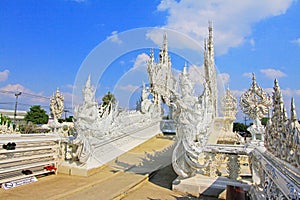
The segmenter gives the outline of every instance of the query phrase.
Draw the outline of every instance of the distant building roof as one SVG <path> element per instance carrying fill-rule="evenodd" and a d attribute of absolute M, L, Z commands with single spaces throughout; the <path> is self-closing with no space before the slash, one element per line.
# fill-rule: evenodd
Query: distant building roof
<path fill-rule="evenodd" d="M 0 114 L 3 114 L 1 115 L 6 116 L 10 118 L 10 119 L 14 119 L 14 110 L 2 109 L 0 109 Z M 28 111 L 24 111 L 18 110 L 16 112 L 16 119 L 19 120 L 23 120 L 27 112 Z"/>

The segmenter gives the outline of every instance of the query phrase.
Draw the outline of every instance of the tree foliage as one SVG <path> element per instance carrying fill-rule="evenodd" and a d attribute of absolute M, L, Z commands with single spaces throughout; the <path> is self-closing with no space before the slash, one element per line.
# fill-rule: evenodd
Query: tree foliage
<path fill-rule="evenodd" d="M 268 117 L 265 117 L 261 119 L 261 124 L 265 126 L 266 126 L 269 119 Z"/>
<path fill-rule="evenodd" d="M 233 124 L 233 131 L 238 132 L 247 132 L 247 126 L 245 124 L 236 122 L 236 123 Z"/>
<path fill-rule="evenodd" d="M 108 93 L 103 96 L 102 101 L 101 108 L 102 106 L 103 110 L 107 110 L 109 114 L 110 112 L 113 108 L 114 108 L 116 103 L 116 99 L 114 95 L 108 91 Z"/>
<path fill-rule="evenodd" d="M 48 121 L 49 116 L 47 115 L 45 110 L 40 107 L 42 106 L 38 105 L 35 105 L 30 108 L 30 109 L 26 114 L 24 118 L 24 120 L 28 122 L 32 122 L 34 124 L 46 124 Z"/>
<path fill-rule="evenodd" d="M 0 119 L 0 123 L 1 125 L 5 125 L 9 126 L 11 123 L 11 119 L 7 116 L 3 116 L 1 113 Z"/>
<path fill-rule="evenodd" d="M 113 94 L 108 91 L 108 93 L 103 96 L 102 101 L 102 106 L 104 107 L 111 104 L 111 105 L 115 105 L 116 101 L 116 99 L 114 95 L 115 94 Z"/>

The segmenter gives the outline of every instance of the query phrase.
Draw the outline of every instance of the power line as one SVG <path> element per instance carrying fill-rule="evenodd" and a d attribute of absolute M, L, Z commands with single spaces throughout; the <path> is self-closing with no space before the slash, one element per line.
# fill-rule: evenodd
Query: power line
<path fill-rule="evenodd" d="M 50 100 L 50 97 L 40 95 L 27 93 L 26 92 L 22 92 L 22 96 L 26 95 L 25 96 L 33 97 L 37 99 L 43 99 Z M 0 90 L 0 93 L 3 93 L 15 95 L 15 92 L 6 90 Z M 66 103 L 71 103 L 71 101 L 63 101 Z"/>
<path fill-rule="evenodd" d="M 48 97 L 40 95 L 32 94 L 24 92 L 22 92 L 22 95 L 34 97 L 42 99 L 50 99 L 50 97 Z M 15 92 L 11 91 L 4 90 L 0 90 L 0 93 L 12 94 L 15 95 Z"/>

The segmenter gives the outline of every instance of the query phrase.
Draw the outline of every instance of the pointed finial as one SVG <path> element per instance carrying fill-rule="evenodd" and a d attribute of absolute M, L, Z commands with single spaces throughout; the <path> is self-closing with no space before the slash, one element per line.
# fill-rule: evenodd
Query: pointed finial
<path fill-rule="evenodd" d="M 154 55 L 154 51 L 152 47 L 150 50 L 150 57 L 153 57 Z"/>
<path fill-rule="evenodd" d="M 167 34 L 168 33 L 164 32 L 164 41 L 167 41 Z"/>
<path fill-rule="evenodd" d="M 282 115 L 283 113 L 283 121 L 286 121 L 288 119 L 286 109 L 284 105 L 283 106 L 282 113 L 283 111 Z"/>
<path fill-rule="evenodd" d="M 291 103 L 291 121 L 295 122 L 296 121 L 298 120 L 297 117 L 295 105 L 294 100 L 294 99 L 292 96 Z"/>
<path fill-rule="evenodd" d="M 90 88 L 91 84 L 91 75 L 89 73 L 88 78 L 89 79 L 87 79 L 85 87 L 88 88 Z"/>
<path fill-rule="evenodd" d="M 154 51 L 152 47 L 150 50 L 150 54 L 149 58 L 148 63 L 152 63 L 150 64 L 154 63 Z"/>
<path fill-rule="evenodd" d="M 256 82 L 255 72 L 254 74 L 252 71 L 252 78 L 253 82 Z"/>
<path fill-rule="evenodd" d="M 167 44 L 168 46 L 167 39 L 167 34 L 168 33 L 164 32 L 163 43 L 163 50 L 166 51 L 167 51 Z"/>
<path fill-rule="evenodd" d="M 212 21 L 210 20 L 208 21 L 209 27 L 209 31 L 212 31 L 213 27 Z"/>
<path fill-rule="evenodd" d="M 185 62 L 183 70 L 183 75 L 187 75 L 187 66 L 186 62 Z"/>
<path fill-rule="evenodd" d="M 275 78 L 274 82 L 274 86 L 276 86 L 277 88 L 278 84 L 278 80 Z"/>
<path fill-rule="evenodd" d="M 230 91 L 230 88 L 228 83 L 227 88 L 227 89 L 225 90 Z"/>

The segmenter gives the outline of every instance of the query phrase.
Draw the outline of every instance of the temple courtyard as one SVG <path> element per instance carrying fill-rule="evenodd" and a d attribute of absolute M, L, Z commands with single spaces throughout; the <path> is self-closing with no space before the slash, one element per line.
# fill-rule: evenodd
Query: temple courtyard
<path fill-rule="evenodd" d="M 100 168 L 98 172 L 88 177 L 76 176 L 72 176 L 59 173 L 56 175 L 43 176 L 39 177 L 37 182 L 17 187 L 7 190 L 1 189 L 0 195 L 0 199 L 86 199 L 174 199 L 194 199 L 186 194 L 179 193 L 171 190 L 172 181 L 177 177 L 172 168 L 171 163 L 171 157 L 174 146 L 175 139 L 175 135 L 164 135 L 160 134 L 118 157 Z"/>

